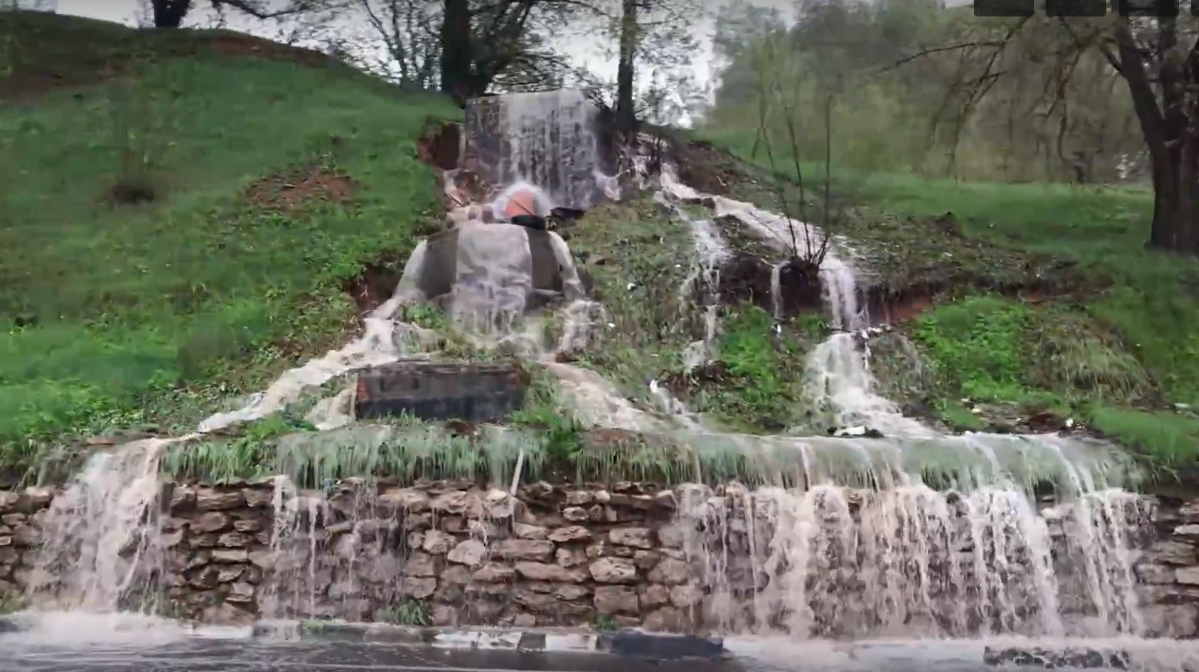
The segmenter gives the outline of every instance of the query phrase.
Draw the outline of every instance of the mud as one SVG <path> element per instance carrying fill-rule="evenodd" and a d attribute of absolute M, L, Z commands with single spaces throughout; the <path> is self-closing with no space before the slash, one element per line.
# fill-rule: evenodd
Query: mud
<path fill-rule="evenodd" d="M 459 167 L 461 142 L 462 138 L 462 128 L 460 124 L 431 118 L 426 121 L 425 131 L 417 143 L 417 150 L 418 156 L 422 161 L 443 171 L 455 170 Z"/>
<path fill-rule="evenodd" d="M 340 202 L 348 200 L 356 191 L 357 185 L 350 177 L 317 165 L 309 165 L 298 169 L 274 174 L 253 183 L 247 188 L 246 197 L 255 204 L 265 209 L 281 211 L 293 211 L 315 201 Z"/>
<path fill-rule="evenodd" d="M 359 316 L 364 315 L 376 309 L 390 298 L 401 279 L 405 258 L 398 254 L 390 254 L 381 257 L 373 262 L 366 264 L 360 274 L 343 282 L 342 289 L 354 300 Z"/>
<path fill-rule="evenodd" d="M 818 267 L 803 260 L 792 260 L 782 265 L 779 270 L 779 286 L 781 301 L 777 302 L 772 294 L 772 284 L 773 264 L 762 258 L 747 252 L 737 251 L 721 266 L 719 287 L 721 302 L 725 305 L 736 305 L 742 302 L 751 303 L 773 314 L 776 306 L 781 309 L 781 319 L 789 319 L 805 312 L 818 312 L 822 311 L 821 285 L 818 274 Z"/>
<path fill-rule="evenodd" d="M 24 17 L 6 22 L 5 29 L 13 32 L 19 44 L 23 41 L 31 45 L 27 54 L 18 53 L 16 66 L 0 83 L 0 100 L 28 103 L 54 91 L 82 87 L 137 74 L 138 65 L 134 51 L 106 42 L 113 39 L 111 35 L 103 35 L 100 43 L 94 43 L 91 30 L 66 23 L 79 20 L 74 17 L 44 16 L 31 17 L 26 12 Z M 180 29 L 154 35 L 152 49 L 156 60 L 191 59 L 208 55 L 261 58 L 289 61 L 308 67 L 325 67 L 342 65 L 336 59 L 319 51 L 286 45 L 249 35 L 216 31 L 196 31 Z M 41 44 L 32 44 L 39 41 L 57 40 L 60 45 L 49 50 Z M 73 44 L 62 43 L 63 36 L 77 34 L 80 40 Z M 146 40 L 131 29 L 127 39 Z"/>
<path fill-rule="evenodd" d="M 913 320 L 956 295 L 969 291 L 980 291 L 1020 300 L 1034 305 L 1050 301 L 1081 299 L 1092 291 L 1065 278 L 1048 278 L 1035 282 L 994 284 L 963 272 L 940 279 L 932 279 L 903 286 L 873 285 L 865 290 L 865 299 L 869 314 L 871 327 L 883 324 L 898 324 Z"/>

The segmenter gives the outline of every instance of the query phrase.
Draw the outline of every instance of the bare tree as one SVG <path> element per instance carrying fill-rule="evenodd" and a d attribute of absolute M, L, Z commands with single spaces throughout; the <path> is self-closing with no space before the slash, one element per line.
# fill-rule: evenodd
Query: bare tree
<path fill-rule="evenodd" d="M 463 103 L 469 98 L 485 94 L 494 87 L 507 90 L 517 90 L 543 87 L 545 77 L 554 85 L 566 68 L 566 62 L 550 49 L 548 41 L 540 35 L 553 33 L 578 12 L 592 12 L 591 6 L 583 0 L 445 0 L 440 35 L 441 57 L 441 90 Z"/>
<path fill-rule="evenodd" d="M 1004 81 L 1038 66 L 1042 81 L 1034 108 L 1059 120 L 1059 132 L 1039 143 L 1074 171 L 1074 162 L 1063 148 L 1062 139 L 1073 124 L 1070 113 L 1071 91 L 1083 78 L 1093 89 L 1106 90 L 1106 81 L 1122 81 L 1149 154 L 1154 192 L 1154 211 L 1147 246 L 1188 254 L 1199 253 L 1199 113 L 1199 32 L 1192 17 L 1115 16 L 1097 20 L 1043 16 L 1043 8 L 1033 17 L 981 22 L 968 29 L 951 43 L 921 50 L 895 63 L 896 68 L 937 53 L 955 52 L 960 62 L 939 118 L 952 118 L 955 129 L 961 129 L 986 101 L 993 97 Z M 1106 75 L 1088 66 L 1098 62 L 1106 66 Z M 1110 129 L 1105 125 L 1090 132 L 1103 136 Z"/>
<path fill-rule="evenodd" d="M 571 84 L 580 88 L 598 105 L 614 111 L 618 131 L 626 134 L 635 130 L 642 119 L 660 125 L 671 125 L 692 114 L 706 103 L 706 90 L 698 84 L 692 66 L 698 45 L 694 27 L 706 11 L 695 0 L 610 0 L 596 4 L 588 28 L 602 29 L 605 25 L 608 38 L 604 52 L 607 58 L 617 60 L 618 68 L 615 80 L 605 79 L 594 72 L 579 68 L 571 72 Z"/>
<path fill-rule="evenodd" d="M 830 196 L 832 95 L 827 96 L 824 102 L 825 151 L 824 206 L 822 210 L 823 219 L 819 234 L 814 234 L 808 218 L 806 185 L 802 168 L 799 135 L 796 123 L 799 88 L 791 86 L 781 45 L 775 40 L 765 40 L 755 58 L 758 66 L 755 79 L 755 92 L 758 111 L 758 139 L 764 148 L 775 185 L 779 208 L 787 221 L 791 261 L 807 274 L 815 274 L 827 254 L 831 243 L 831 203 Z M 794 175 L 787 174 L 788 180 L 779 179 L 784 169 L 779 163 L 772 140 L 772 110 L 781 123 L 785 133 L 786 149 Z M 795 200 L 788 197 L 788 182 L 793 182 L 798 189 L 798 196 Z M 801 251 L 798 229 L 802 229 L 803 247 Z"/>
<path fill-rule="evenodd" d="M 268 0 L 206 0 L 207 4 L 219 14 L 231 9 L 258 19 L 273 19 L 329 9 L 335 4 L 340 4 L 340 0 L 289 0 L 279 3 Z M 179 28 L 190 12 L 197 8 L 198 0 L 150 0 L 151 14 L 153 18 L 153 25 L 158 28 Z"/>
<path fill-rule="evenodd" d="M 436 88 L 441 56 L 440 35 L 442 16 L 442 3 L 435 0 L 357 0 L 357 7 L 363 11 L 375 37 L 381 41 L 386 51 L 386 61 L 371 60 L 366 67 L 397 82 L 402 86 L 421 90 L 432 90 Z"/>
<path fill-rule="evenodd" d="M 622 0 L 619 37 L 619 53 L 617 83 L 616 118 L 618 131 L 627 134 L 635 132 L 637 119 L 634 104 L 635 61 L 641 29 L 638 22 L 638 12 L 640 0 Z"/>

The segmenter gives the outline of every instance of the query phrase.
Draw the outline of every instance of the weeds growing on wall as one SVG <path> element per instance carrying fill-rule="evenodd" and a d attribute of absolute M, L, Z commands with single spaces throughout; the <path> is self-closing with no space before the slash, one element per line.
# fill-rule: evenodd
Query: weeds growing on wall
<path fill-rule="evenodd" d="M 433 624 L 429 605 L 423 601 L 411 600 L 406 600 L 400 604 L 381 609 L 376 618 L 377 622 L 416 627 L 427 627 Z"/>

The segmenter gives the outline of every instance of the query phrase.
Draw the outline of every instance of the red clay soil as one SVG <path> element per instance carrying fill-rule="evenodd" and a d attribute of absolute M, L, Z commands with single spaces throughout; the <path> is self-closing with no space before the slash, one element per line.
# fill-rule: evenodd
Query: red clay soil
<path fill-rule="evenodd" d="M 259 206 L 272 210 L 289 211 L 314 201 L 342 202 L 351 197 L 356 189 L 356 185 L 351 178 L 325 169 L 319 166 L 308 166 L 297 171 L 275 174 L 262 179 L 250 185 L 246 193 L 247 198 Z"/>
<path fill-rule="evenodd" d="M 193 55 L 205 50 L 227 56 L 268 58 L 274 60 L 284 60 L 311 67 L 329 66 L 338 63 L 335 58 L 315 50 L 286 45 L 250 35 L 236 34 L 221 34 L 209 36 L 200 35 L 195 38 Z"/>
<path fill-rule="evenodd" d="M 687 398 L 693 388 L 700 389 L 713 386 L 720 387 L 734 378 L 724 362 L 716 360 L 697 367 L 688 373 L 680 372 L 671 372 L 659 381 L 673 395 L 679 398 Z"/>
<path fill-rule="evenodd" d="M 66 73 L 40 69 L 15 72 L 0 80 L 0 100 L 9 100 L 19 103 L 25 103 L 60 88 L 96 83 L 117 77 L 123 70 L 115 64 L 103 63 L 96 70 L 92 71 L 85 77 L 75 73 Z"/>
<path fill-rule="evenodd" d="M 871 326 L 883 324 L 899 324 L 916 318 L 937 305 L 939 297 L 950 295 L 956 290 L 971 288 L 995 293 L 1010 299 L 1019 299 L 1027 303 L 1036 304 L 1057 299 L 1081 298 L 1087 293 L 1077 287 L 1063 286 L 1049 281 L 1014 284 L 995 287 L 978 285 L 968 279 L 963 279 L 959 282 L 939 282 L 897 290 L 875 287 L 866 290 L 866 300 Z"/>
<path fill-rule="evenodd" d="M 417 143 L 417 150 L 419 158 L 426 163 L 443 171 L 453 170 L 459 167 L 462 128 L 459 124 L 435 119 L 427 119 L 425 129 Z"/>
<path fill-rule="evenodd" d="M 725 305 L 735 305 L 743 301 L 756 305 L 769 313 L 773 313 L 776 299 L 772 295 L 772 264 L 749 252 L 737 251 L 721 265 L 719 277 L 719 290 L 721 302 Z M 778 304 L 784 318 L 790 318 L 805 312 L 820 312 L 823 308 L 822 291 L 817 267 L 808 262 L 797 260 L 788 263 L 781 268 L 779 274 L 780 295 Z"/>
<path fill-rule="evenodd" d="M 355 303 L 359 315 L 364 315 L 376 309 L 391 297 L 401 278 L 404 260 L 395 255 L 387 255 L 367 265 L 360 274 L 343 282 L 343 290 L 347 292 Z"/>
<path fill-rule="evenodd" d="M 747 174 L 743 163 L 726 152 L 705 141 L 693 141 L 688 143 L 674 143 L 670 152 L 672 160 L 678 168 L 680 180 L 685 184 L 699 191 L 720 196 L 730 196 L 730 186 L 746 181 Z"/>

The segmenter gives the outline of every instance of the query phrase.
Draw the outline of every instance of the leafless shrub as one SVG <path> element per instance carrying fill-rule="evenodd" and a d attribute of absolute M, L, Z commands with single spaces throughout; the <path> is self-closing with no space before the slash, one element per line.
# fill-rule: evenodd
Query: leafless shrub
<path fill-rule="evenodd" d="M 788 99 L 778 64 L 773 52 L 773 45 L 768 44 L 758 63 L 756 82 L 758 110 L 758 132 L 755 148 L 760 144 L 765 151 L 771 172 L 779 208 L 786 219 L 789 237 L 788 244 L 793 262 L 799 262 L 810 268 L 818 268 L 827 254 L 831 243 L 831 115 L 834 99 L 830 94 L 825 100 L 825 169 L 822 218 L 819 236 L 815 235 L 808 223 L 806 186 L 800 160 L 799 135 L 796 125 L 796 101 Z M 781 169 L 777 161 L 771 130 L 771 102 L 778 104 L 794 174 L 793 182 L 798 186 L 798 199 L 789 199 L 786 182 L 792 178 L 780 179 Z M 802 229 L 804 248 L 800 250 L 797 228 Z"/>

